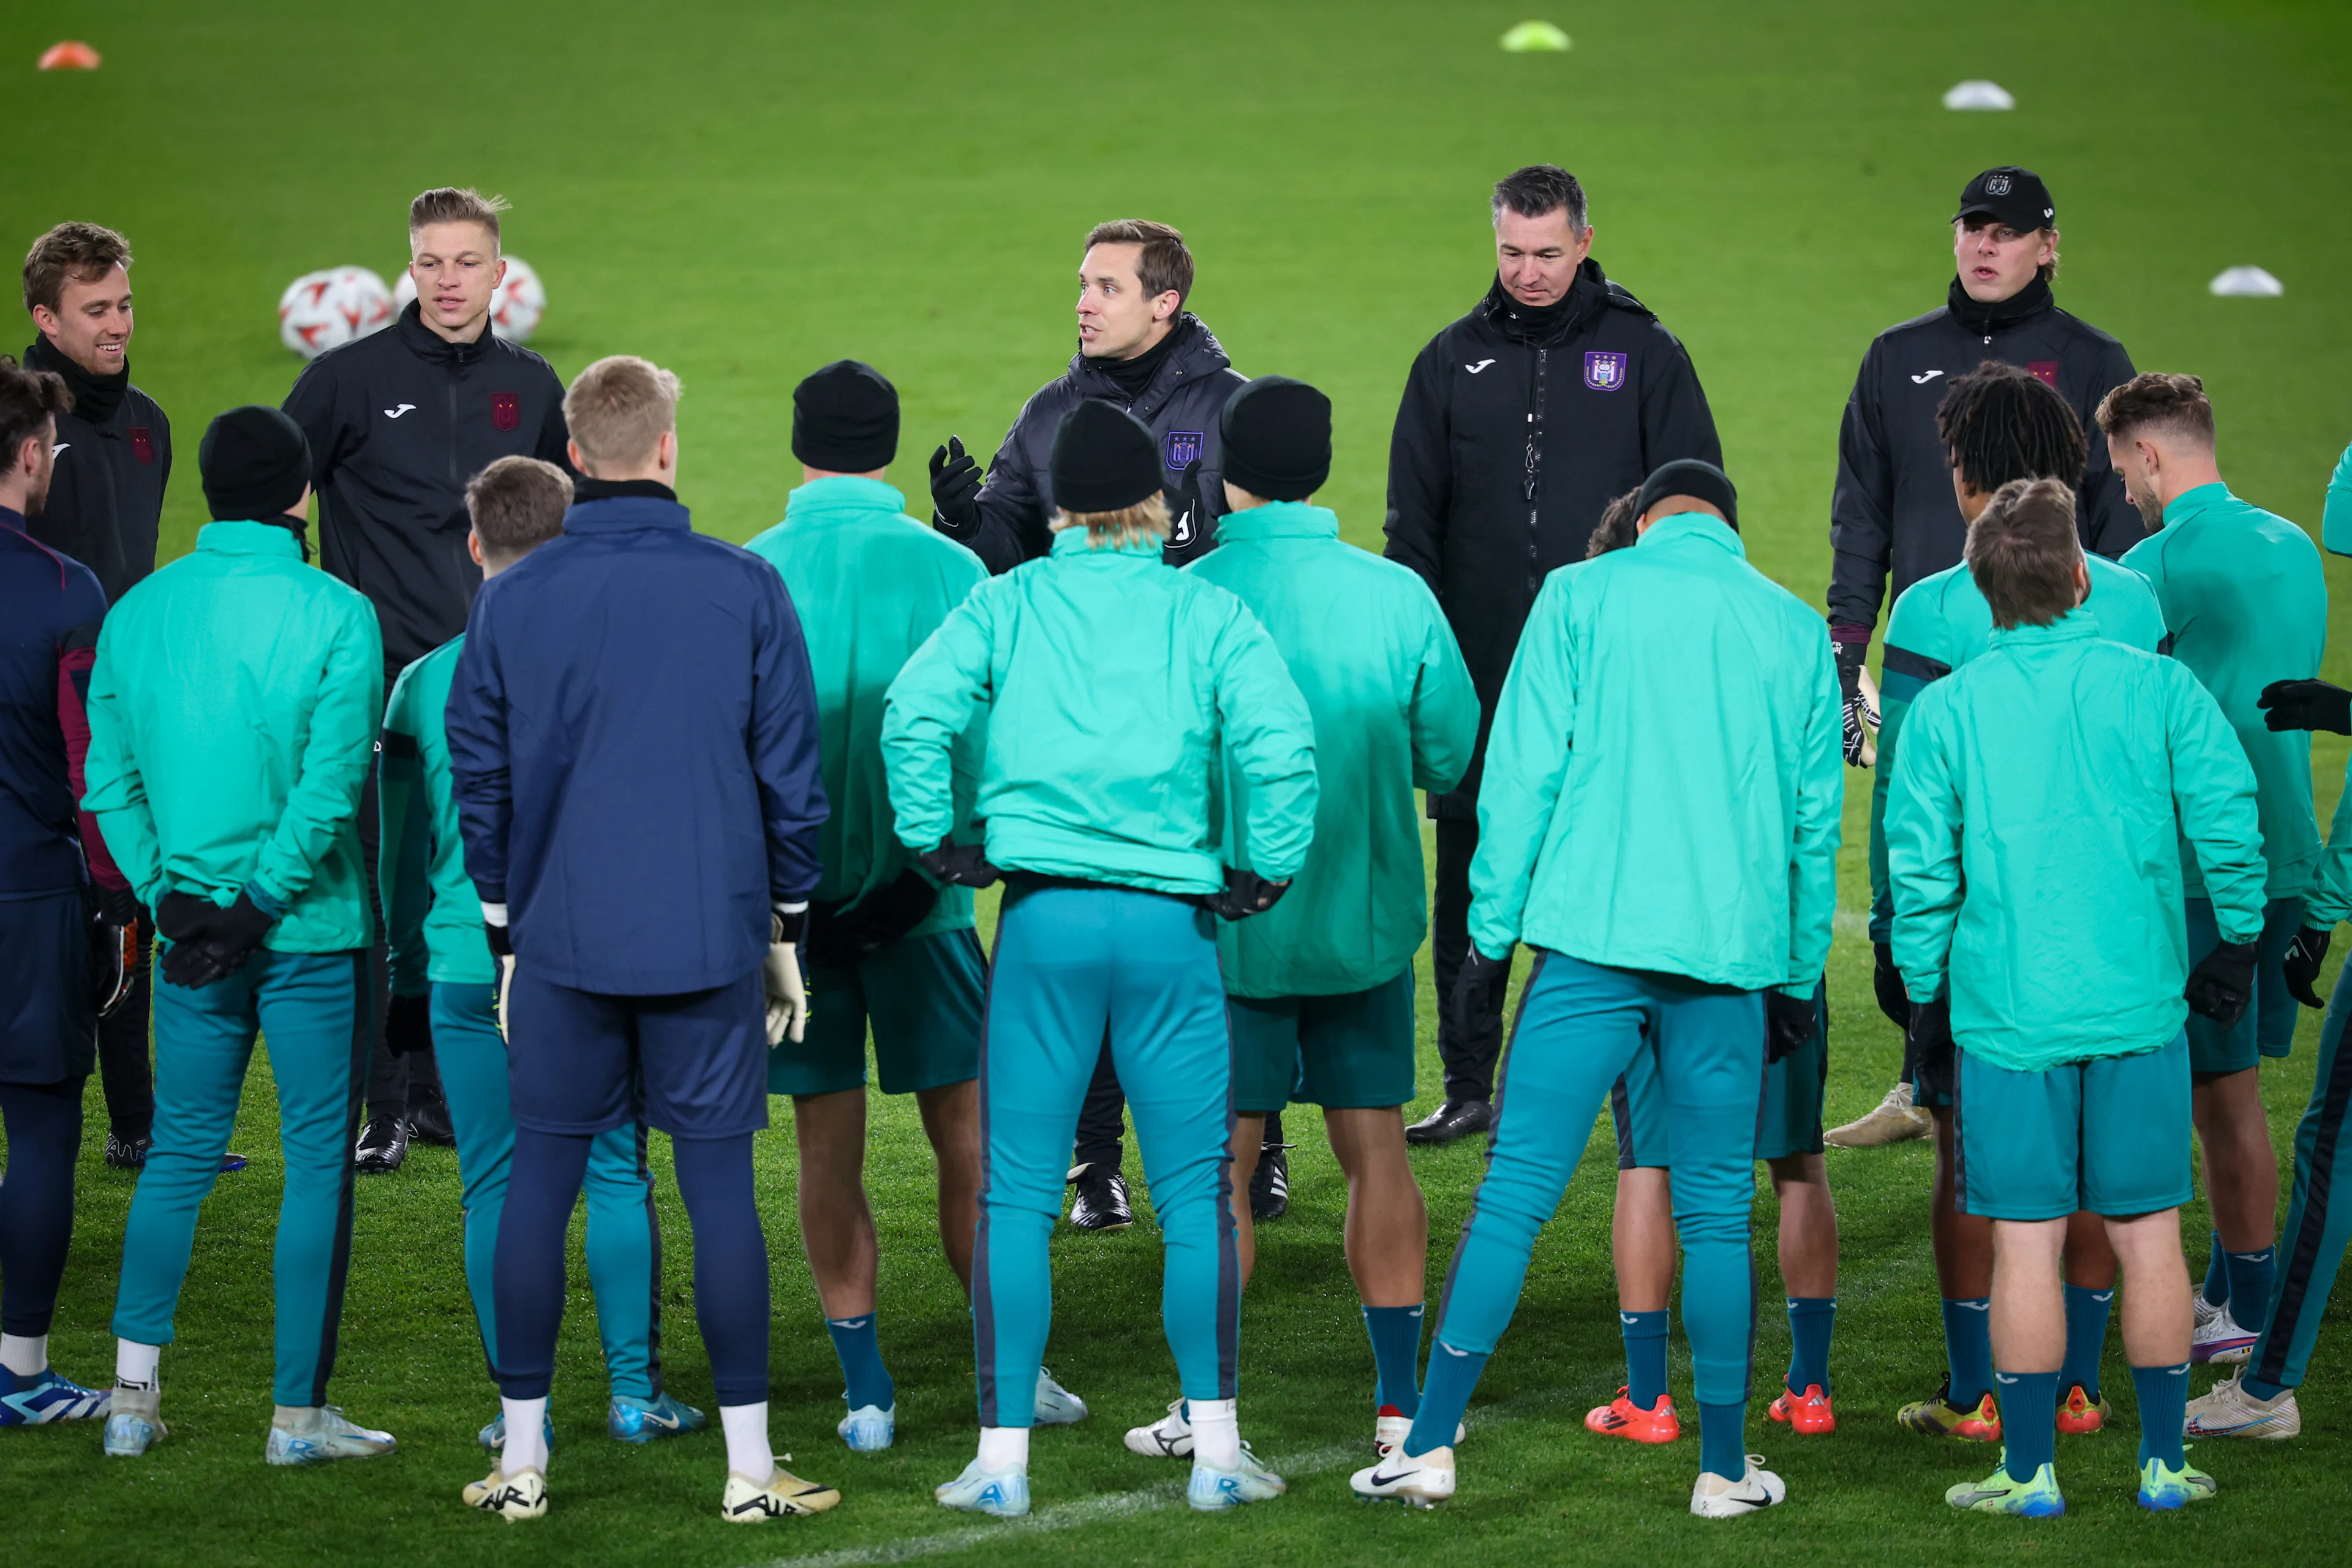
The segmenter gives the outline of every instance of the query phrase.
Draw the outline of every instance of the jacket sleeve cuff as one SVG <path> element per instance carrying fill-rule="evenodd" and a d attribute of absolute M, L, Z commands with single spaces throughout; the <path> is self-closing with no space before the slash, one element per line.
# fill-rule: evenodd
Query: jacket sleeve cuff
<path fill-rule="evenodd" d="M 254 906 L 274 921 L 284 918 L 289 903 L 274 892 L 259 878 L 248 881 L 244 889 L 245 895 Z"/>

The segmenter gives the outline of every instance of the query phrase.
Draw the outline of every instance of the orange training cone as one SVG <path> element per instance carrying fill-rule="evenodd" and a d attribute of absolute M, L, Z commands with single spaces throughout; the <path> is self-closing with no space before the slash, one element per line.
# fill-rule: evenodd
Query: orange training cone
<path fill-rule="evenodd" d="M 102 62 L 100 54 L 88 43 L 78 40 L 64 40 L 53 45 L 40 56 L 38 69 L 96 70 Z"/>

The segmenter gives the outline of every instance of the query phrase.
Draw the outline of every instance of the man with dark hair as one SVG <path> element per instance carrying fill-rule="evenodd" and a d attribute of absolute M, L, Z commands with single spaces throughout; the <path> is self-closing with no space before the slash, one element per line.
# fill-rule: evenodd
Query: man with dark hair
<path fill-rule="evenodd" d="M 2184 839 L 2202 872 L 2221 929 L 2248 956 L 2262 923 L 2263 869 L 2252 773 L 2221 710 L 2181 664 L 2112 641 L 2079 607 L 2092 590 L 2068 483 L 2047 478 L 2006 484 L 1970 526 L 1966 563 L 1993 624 L 1988 650 L 1919 694 L 1906 722 L 1885 818 L 1894 902 L 1893 951 L 1923 1044 L 1958 1051 L 1954 1100 L 1963 1205 L 1993 1222 L 1992 1335 L 2004 1461 L 1985 1481 L 1950 1487 L 1947 1502 L 1970 1511 L 2051 1518 L 2065 1510 L 2053 1465 L 2065 1329 L 2060 1260 L 2071 1215 L 2084 1208 L 2100 1215 L 2128 1282 L 2121 1313 L 2140 1417 L 2138 1502 L 2170 1510 L 2214 1495 L 2213 1479 L 2186 1463 L 2182 1443 L 2191 1322 L 2178 1210 L 2190 1197 L 2188 1014 L 2231 1024 L 2249 1003 L 2252 966 L 2232 944 L 2189 965 L 2179 873 Z M 2101 941 L 2115 931 L 2154 934 L 2155 941 Z"/>
<path fill-rule="evenodd" d="M 27 536 L 26 521 L 40 515 L 50 484 L 57 419 L 72 403 L 63 378 L 0 358 L 0 622 L 8 631 L 0 640 L 0 1115 L 8 1152 L 0 1193 L 0 1427 L 104 1415 L 108 1394 L 75 1384 L 49 1367 L 47 1343 L 70 1241 L 84 1086 L 93 1062 L 98 1003 L 92 955 L 114 927 L 92 925 L 93 894 L 110 922 L 128 922 L 134 901 L 79 805 L 89 735 L 84 708 L 89 671 L 107 600 L 88 568 Z"/>
<path fill-rule="evenodd" d="M 2145 374 L 2112 390 L 2096 411 L 2113 463 L 2150 534 L 2123 559 L 2148 580 L 2163 612 L 2170 652 L 2210 691 L 2242 746 L 2257 782 L 2266 900 L 2258 947 L 2242 955 L 2254 971 L 2252 1007 L 2227 1023 L 2191 1018 L 2188 1029 L 2196 1122 L 2214 1223 L 2209 1266 L 2196 1301 L 2195 1360 L 2242 1361 L 2260 1330 L 2273 1289 L 2278 1173 L 2256 1072 L 2262 1059 L 2289 1055 L 2298 1014 L 2282 966 L 2297 934 L 2321 847 L 2314 807 L 2308 731 L 2273 731 L 2259 700 L 2272 683 L 2315 678 L 2328 633 L 2326 592 L 2320 552 L 2299 527 L 2232 495 L 2216 466 L 2213 410 L 2197 376 Z M 2217 926 L 2213 901 L 2191 865 L 2183 865 L 2190 960 L 2233 947 Z"/>
<path fill-rule="evenodd" d="M 171 425 L 160 407 L 128 379 L 127 349 L 133 329 L 131 247 L 121 235 L 91 223 L 68 222 L 51 228 L 29 250 L 24 267 L 24 300 L 37 331 L 24 364 L 61 376 L 70 394 L 70 406 L 57 415 L 53 468 L 45 506 L 26 525 L 28 536 L 90 568 L 111 605 L 154 568 L 160 516 L 172 463 Z M 138 959 L 127 997 L 99 1024 L 99 1065 L 110 1121 L 104 1157 L 116 1169 L 137 1169 L 146 1156 L 153 1116 L 150 1046 L 150 963 L 153 936 L 152 919 L 138 910 Z"/>
<path fill-rule="evenodd" d="M 930 456 L 933 526 L 974 551 L 993 574 L 1048 553 L 1055 511 L 1049 453 L 1062 417 L 1077 403 L 1096 399 L 1124 409 L 1148 426 L 1159 445 L 1171 522 L 1163 560 L 1180 567 L 1215 546 L 1215 519 L 1224 510 L 1219 416 L 1224 403 L 1244 382 L 1203 321 L 1183 308 L 1194 286 L 1194 261 L 1177 228 L 1146 219 L 1097 223 L 1085 239 L 1076 310 L 1080 343 L 1067 371 L 1028 399 L 992 459 L 985 480 L 957 437 Z M 1120 1231 L 1133 1221 L 1122 1169 L 1124 1098 L 1106 1048 L 1080 1118 L 1072 1173 L 1071 1223 L 1084 1229 Z"/>
<path fill-rule="evenodd" d="M 408 666 L 462 632 L 482 575 L 467 553 L 465 483 L 499 458 L 520 454 L 567 468 L 562 384 L 541 356 L 494 335 L 488 318 L 506 265 L 500 255 L 500 200 L 446 186 L 419 194 L 409 208 L 410 275 L 419 293 L 392 327 L 321 355 L 304 369 L 283 405 L 309 437 L 320 507 L 320 564 L 368 596 L 383 628 L 386 687 Z M 452 1140 L 434 1069 L 429 1032 L 405 1026 L 386 1031 L 371 1069 L 368 1117 L 353 1154 L 361 1170 L 395 1171 L 405 1157 L 413 1111 L 419 1132 L 438 1143 Z M 376 893 L 378 812 L 372 777 L 360 818 L 373 899 Z"/>
<path fill-rule="evenodd" d="M 1582 556 L 1606 502 L 1674 458 L 1722 459 L 1712 416 L 1690 359 L 1673 333 L 1590 258 L 1594 237 L 1583 188 L 1567 170 L 1542 163 L 1513 172 L 1492 193 L 1496 272 L 1484 300 L 1433 339 L 1413 362 L 1396 419 L 1390 459 L 1386 555 L 1416 570 L 1436 595 L 1459 642 L 1482 702 L 1481 752 L 1521 631 L 1547 574 Z M 1442 1011 L 1438 1043 L 1445 1071 L 1444 1104 L 1408 1131 L 1413 1142 L 1443 1142 L 1488 1127 L 1507 961 L 1467 1017 Z M 1457 789 L 1427 796 L 1437 828 L 1433 958 L 1438 993 L 1448 996 L 1467 949 L 1468 870 L 1479 841 L 1475 810 L 1482 764 L 1475 759 Z"/>

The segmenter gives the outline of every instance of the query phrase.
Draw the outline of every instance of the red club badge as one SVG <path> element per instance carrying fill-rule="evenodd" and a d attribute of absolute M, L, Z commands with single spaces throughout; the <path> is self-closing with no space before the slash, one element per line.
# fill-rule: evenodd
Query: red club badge
<path fill-rule="evenodd" d="M 132 426 L 128 432 L 133 456 L 136 461 L 143 466 L 153 466 L 156 460 L 155 451 L 151 428 L 143 426 Z"/>
<path fill-rule="evenodd" d="M 2036 360 L 2028 362 L 2026 367 L 2029 373 L 2053 389 L 2057 388 L 2060 363 L 2054 360 Z"/>
<path fill-rule="evenodd" d="M 512 431 L 519 426 L 520 420 L 520 398 L 516 392 L 501 391 L 491 394 L 491 421 L 495 429 L 503 432 Z"/>

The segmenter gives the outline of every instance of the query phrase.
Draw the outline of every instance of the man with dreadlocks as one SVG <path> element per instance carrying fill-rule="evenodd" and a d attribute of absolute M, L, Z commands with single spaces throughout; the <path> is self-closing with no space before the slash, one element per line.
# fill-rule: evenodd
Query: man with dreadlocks
<path fill-rule="evenodd" d="M 1916 1100 L 1933 1116 L 1937 1148 L 1931 1220 L 1948 1359 L 1945 1385 L 1932 1397 L 1903 1406 L 1897 1419 L 1912 1430 L 1987 1442 L 1999 1440 L 1990 1321 L 1993 1264 L 1992 1221 L 1956 1206 L 1951 1056 L 1948 1047 L 1906 1062 Z M 1888 625 L 1884 655 L 1879 763 L 1869 816 L 1874 985 L 1881 1009 L 1911 1037 L 1912 1009 L 1889 951 L 1894 915 L 1885 827 L 1889 780 L 1904 716 L 1925 688 L 1987 650 L 1993 632 L 1992 611 L 1964 563 L 1924 578 L 1899 596 Z M 2004 484 L 2016 479 L 2055 479 L 2080 491 L 2086 458 L 2086 437 L 2074 410 L 2061 395 L 2024 369 L 1990 360 L 1952 382 L 1936 414 L 1959 515 L 1972 524 Z M 2060 1429 L 2075 1433 L 2097 1431 L 2107 1415 L 2098 1374 L 2117 1267 L 2098 1215 L 2075 1214 L 2066 1246 L 2066 1353 L 2061 1378 Z M 2154 653 L 2166 637 L 2163 616 L 2152 589 L 2137 573 L 2086 551 L 2089 595 L 2077 613 L 2095 620 L 2101 637 Z"/>

